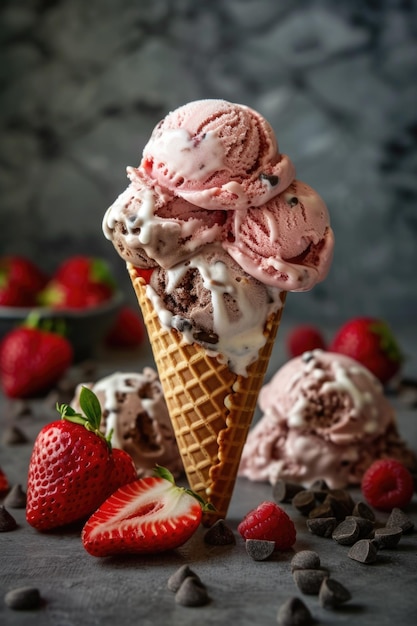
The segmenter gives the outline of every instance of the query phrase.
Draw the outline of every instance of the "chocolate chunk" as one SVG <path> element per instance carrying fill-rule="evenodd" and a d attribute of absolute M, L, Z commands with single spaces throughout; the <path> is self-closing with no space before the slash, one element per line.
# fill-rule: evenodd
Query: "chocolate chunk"
<path fill-rule="evenodd" d="M 403 533 L 401 527 L 390 526 L 392 527 L 386 527 L 380 528 L 375 530 L 374 537 L 374 541 L 380 549 L 390 549 L 395 548 L 400 540 Z"/>
<path fill-rule="evenodd" d="M 198 577 L 192 576 L 188 576 L 184 580 L 175 595 L 175 603 L 185 606 L 194 607 L 206 605 L 210 600 L 206 589 Z"/>
<path fill-rule="evenodd" d="M 278 185 L 279 183 L 279 177 L 275 175 L 269 175 L 261 172 L 260 177 L 263 181 L 264 180 L 268 181 L 271 186 L 273 187 Z"/>
<path fill-rule="evenodd" d="M 17 523 L 13 516 L 11 515 L 3 505 L 0 505 L 0 532 L 6 532 L 11 531 L 17 528 Z"/>
<path fill-rule="evenodd" d="M 323 502 L 330 505 L 336 518 L 341 521 L 348 515 L 352 514 L 354 506 L 354 502 L 351 497 L 349 493 L 345 490 L 339 489 L 333 489 L 332 491 L 331 489 Z"/>
<path fill-rule="evenodd" d="M 170 591 L 177 592 L 181 586 L 184 580 L 188 577 L 198 578 L 198 576 L 192 571 L 188 565 L 183 565 L 170 576 L 168 580 L 167 586 Z"/>
<path fill-rule="evenodd" d="M 365 518 L 352 515 L 345 518 L 347 520 L 355 520 L 359 527 L 359 534 L 358 539 L 367 538 L 372 534 L 374 527 L 374 523 L 370 520 Z"/>
<path fill-rule="evenodd" d="M 213 526 L 208 529 L 204 536 L 204 540 L 207 544 L 216 546 L 231 545 L 235 544 L 236 540 L 232 530 L 226 524 L 224 520 L 220 519 L 221 520 L 217 520 Z"/>
<path fill-rule="evenodd" d="M 291 597 L 280 606 L 277 616 L 277 621 L 280 626 L 308 626 L 313 623 L 312 616 L 308 608 L 300 598 L 296 597 Z"/>
<path fill-rule="evenodd" d="M 307 490 L 303 490 L 298 493 L 293 497 L 292 501 L 292 505 L 304 515 L 308 515 L 308 514 L 316 505 L 315 494 L 311 491 Z"/>
<path fill-rule="evenodd" d="M 389 517 L 386 523 L 386 528 L 398 527 L 402 529 L 403 533 L 407 533 L 412 531 L 414 527 L 414 523 L 400 508 L 394 507 L 391 512 Z"/>
<path fill-rule="evenodd" d="M 329 491 L 329 487 L 324 479 L 318 479 L 312 483 L 309 488 L 309 490 L 313 491 L 317 500 L 321 502 L 323 502 Z"/>
<path fill-rule="evenodd" d="M 293 573 L 293 578 L 298 587 L 302 593 L 312 595 L 318 594 L 322 583 L 325 578 L 328 577 L 328 571 L 321 569 L 296 569 Z"/>
<path fill-rule="evenodd" d="M 371 540 L 367 539 L 361 539 L 354 543 L 349 550 L 348 557 L 359 562 L 366 564 L 375 562 L 377 558 L 377 546 Z"/>
<path fill-rule="evenodd" d="M 247 539 L 245 543 L 246 550 L 248 554 L 253 560 L 258 561 L 266 560 L 274 552 L 275 546 L 275 542 L 266 540 Z"/>
<path fill-rule="evenodd" d="M 295 554 L 291 561 L 291 567 L 293 571 L 297 569 L 318 569 L 320 566 L 320 557 L 318 553 L 312 550 L 301 550 Z"/>
<path fill-rule="evenodd" d="M 14 425 L 9 427 L 3 432 L 2 439 L 2 443 L 5 445 L 16 445 L 26 443 L 28 439 L 19 426 Z"/>
<path fill-rule="evenodd" d="M 325 518 L 315 518 L 306 520 L 308 530 L 313 534 L 322 537 L 326 538 L 330 538 L 338 523 L 335 517 L 329 517 Z"/>
<path fill-rule="evenodd" d="M 320 491 L 329 491 L 329 487 L 327 483 L 324 479 L 316 479 L 310 486 L 309 488 L 313 491 L 319 490 Z"/>
<path fill-rule="evenodd" d="M 298 203 L 298 198 L 296 197 L 291 197 L 287 202 L 291 208 L 297 205 Z"/>
<path fill-rule="evenodd" d="M 15 484 L 11 489 L 4 500 L 4 506 L 17 509 L 26 507 L 26 501 L 27 499 L 26 494 L 23 490 L 21 484 Z"/>
<path fill-rule="evenodd" d="M 201 329 L 194 331 L 193 336 L 196 341 L 200 343 L 213 344 L 213 345 L 218 343 L 219 342 L 219 338 L 218 334 L 214 333 L 208 333 L 208 332 Z"/>
<path fill-rule="evenodd" d="M 295 495 L 300 492 L 306 490 L 303 486 L 297 483 L 289 482 L 282 479 L 278 479 L 273 486 L 272 490 L 272 494 L 274 499 L 276 503 L 287 502 L 291 502 Z"/>
<path fill-rule="evenodd" d="M 332 538 L 338 543 L 342 545 L 352 545 L 358 540 L 360 532 L 360 528 L 358 524 L 355 519 L 351 518 L 352 519 L 346 519 L 338 524 L 334 530 L 332 534 Z"/>
<path fill-rule="evenodd" d="M 332 508 L 330 504 L 324 502 L 319 505 L 315 507 L 309 512 L 308 517 L 311 518 L 317 518 L 334 517 L 334 513 Z"/>
<path fill-rule="evenodd" d="M 369 507 L 364 501 L 356 502 L 352 511 L 352 515 L 366 519 L 367 519 L 373 522 L 375 521 L 375 516 L 374 512 L 371 507 Z"/>
<path fill-rule="evenodd" d="M 7 592 L 4 598 L 6 604 L 9 608 L 17 610 L 30 610 L 39 608 L 41 604 L 41 596 L 38 588 L 26 586 L 24 587 L 14 589 Z"/>
<path fill-rule="evenodd" d="M 319 593 L 319 601 L 322 607 L 326 609 L 330 609 L 335 608 L 348 601 L 351 599 L 351 594 L 341 583 L 331 578 L 327 578 L 323 580 Z"/>

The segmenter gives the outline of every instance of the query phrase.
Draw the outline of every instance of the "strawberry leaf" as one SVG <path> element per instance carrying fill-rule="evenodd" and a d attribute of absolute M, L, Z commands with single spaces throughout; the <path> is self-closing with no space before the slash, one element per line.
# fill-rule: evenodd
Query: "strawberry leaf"
<path fill-rule="evenodd" d="M 390 329 L 386 323 L 381 321 L 378 321 L 370 325 L 370 330 L 378 336 L 381 349 L 388 357 L 388 358 L 394 362 L 402 362 L 404 358 L 400 349 Z"/>
<path fill-rule="evenodd" d="M 153 472 L 156 477 L 162 478 L 168 480 L 171 484 L 175 485 L 175 480 L 171 472 L 166 468 L 159 465 L 156 465 Z"/>
<path fill-rule="evenodd" d="M 88 421 L 88 425 L 87 427 L 95 432 L 99 431 L 101 420 L 102 413 L 100 403 L 96 395 L 87 387 L 83 386 L 80 393 L 79 400 L 80 405 Z"/>

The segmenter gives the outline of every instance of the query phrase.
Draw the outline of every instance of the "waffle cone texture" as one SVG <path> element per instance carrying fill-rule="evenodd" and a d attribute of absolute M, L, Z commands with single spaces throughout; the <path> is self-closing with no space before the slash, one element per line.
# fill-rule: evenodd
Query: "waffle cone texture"
<path fill-rule="evenodd" d="M 266 343 L 260 351 L 258 359 L 248 367 L 248 377 L 235 374 L 215 357 L 210 357 L 201 345 L 194 343 L 188 345 L 176 329 L 166 329 L 161 325 L 158 315 L 146 293 L 146 285 L 143 279 L 136 274 L 134 266 L 127 264 L 128 269 L 144 319 L 165 398 L 190 488 L 215 507 L 216 511 L 204 514 L 203 523 L 208 527 L 216 521 L 226 517 L 233 491 L 243 448 L 250 427 L 280 321 L 285 301 L 285 292 L 281 292 L 282 308 L 268 318 L 265 328 Z"/>

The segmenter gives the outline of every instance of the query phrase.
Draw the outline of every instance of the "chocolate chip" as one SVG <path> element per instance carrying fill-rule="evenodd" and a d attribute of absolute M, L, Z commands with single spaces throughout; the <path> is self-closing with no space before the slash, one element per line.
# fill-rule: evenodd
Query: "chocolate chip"
<path fill-rule="evenodd" d="M 279 177 L 275 175 L 269 175 L 261 172 L 260 177 L 263 181 L 264 180 L 268 181 L 271 186 L 277 186 L 279 183 Z"/>
<path fill-rule="evenodd" d="M 207 544 L 216 546 L 231 545 L 235 544 L 236 540 L 232 530 L 226 524 L 224 520 L 220 519 L 221 520 L 217 520 L 213 526 L 208 529 L 204 536 L 204 540 Z"/>
<path fill-rule="evenodd" d="M 392 510 L 386 523 L 386 528 L 398 527 L 402 529 L 403 533 L 407 533 L 412 531 L 414 527 L 414 522 L 400 509 L 395 506 Z"/>
<path fill-rule="evenodd" d="M 377 558 L 377 546 L 371 540 L 367 539 L 361 539 L 352 545 L 348 552 L 348 557 L 359 562 L 366 564 L 375 562 Z"/>
<path fill-rule="evenodd" d="M 5 445 L 16 445 L 26 443 L 28 439 L 19 426 L 14 425 L 9 427 L 3 432 L 2 439 L 2 443 Z"/>
<path fill-rule="evenodd" d="M 194 339 L 198 342 L 201 343 L 212 344 L 216 344 L 219 342 L 219 338 L 218 334 L 214 333 L 208 333 L 208 332 L 201 329 L 200 330 L 196 330 L 193 334 Z"/>
<path fill-rule="evenodd" d="M 324 479 L 317 479 L 310 485 L 309 489 L 313 491 L 329 491 L 329 487 L 327 483 Z"/>
<path fill-rule="evenodd" d="M 8 512 L 4 505 L 0 505 L 0 532 L 6 532 L 11 531 L 17 528 L 17 523 L 13 516 Z"/>
<path fill-rule="evenodd" d="M 351 599 L 351 594 L 341 583 L 331 578 L 327 578 L 323 580 L 319 593 L 319 601 L 322 607 L 326 609 L 330 609 L 335 608 L 348 601 Z"/>
<path fill-rule="evenodd" d="M 365 518 L 352 515 L 345 518 L 347 520 L 355 520 L 359 527 L 359 539 L 366 538 L 370 536 L 374 529 L 374 523 L 370 520 Z"/>
<path fill-rule="evenodd" d="M 274 551 L 275 547 L 275 542 L 266 540 L 247 539 L 245 543 L 246 550 L 248 554 L 252 559 L 256 561 L 260 561 L 265 560 L 271 556 Z"/>
<path fill-rule="evenodd" d="M 26 507 L 26 501 L 27 499 L 26 494 L 23 490 L 21 484 L 15 484 L 11 489 L 4 500 L 4 506 L 17 509 Z"/>
<path fill-rule="evenodd" d="M 332 538 L 338 543 L 342 545 L 353 545 L 357 540 L 359 538 L 360 530 L 359 524 L 357 523 L 355 519 L 351 518 L 352 519 L 347 519 L 339 523 L 332 533 Z"/>
<path fill-rule="evenodd" d="M 315 507 L 309 512 L 308 517 L 311 518 L 317 518 L 334 517 L 334 513 L 332 508 L 330 504 L 328 503 L 324 503 L 323 501 L 323 503 Z"/>
<path fill-rule="evenodd" d="M 291 502 L 295 495 L 300 492 L 306 490 L 303 486 L 297 483 L 292 482 L 288 482 L 282 479 L 278 479 L 273 486 L 272 490 L 272 494 L 274 499 L 276 503 L 287 502 Z"/>
<path fill-rule="evenodd" d="M 380 549 L 388 549 L 395 548 L 400 540 L 403 533 L 401 527 L 390 526 L 392 527 L 386 527 L 380 528 L 375 530 L 374 537 L 374 541 Z"/>
<path fill-rule="evenodd" d="M 168 580 L 167 586 L 170 591 L 177 592 L 181 586 L 184 580 L 188 577 L 198 578 L 198 576 L 192 571 L 188 565 L 183 565 L 170 576 Z"/>
<path fill-rule="evenodd" d="M 316 502 L 315 498 L 314 493 L 308 490 L 303 490 L 298 493 L 293 497 L 292 501 L 292 505 L 304 515 L 308 515 L 309 512 L 316 506 Z"/>
<path fill-rule="evenodd" d="M 373 522 L 375 521 L 375 515 L 373 510 L 363 501 L 358 501 L 360 502 L 355 503 L 354 507 L 352 511 L 352 515 L 367 519 Z"/>
<path fill-rule="evenodd" d="M 9 608 L 17 610 L 29 610 L 38 608 L 41 604 L 41 598 L 39 590 L 37 588 L 28 586 L 26 587 L 17 588 L 7 592 L 4 598 L 6 604 Z"/>
<path fill-rule="evenodd" d="M 350 495 L 346 490 L 338 489 L 333 489 L 332 491 L 331 489 L 323 502 L 330 505 L 334 513 L 334 515 L 337 519 L 342 520 L 348 515 L 352 514 L 354 506 L 354 502 Z"/>
<path fill-rule="evenodd" d="M 210 600 L 206 589 L 198 577 L 192 576 L 188 576 L 184 580 L 175 595 L 175 603 L 185 606 L 194 607 L 206 605 Z"/>
<path fill-rule="evenodd" d="M 291 208 L 297 205 L 298 203 L 298 198 L 296 197 L 291 197 L 288 201 L 287 199 L 287 203 Z"/>
<path fill-rule="evenodd" d="M 296 569 L 293 573 L 293 579 L 302 593 L 310 595 L 314 595 L 318 594 L 322 583 L 325 578 L 328 577 L 328 571 L 321 569 Z"/>
<path fill-rule="evenodd" d="M 318 569 L 320 566 L 320 557 L 318 553 L 312 550 L 301 550 L 295 554 L 291 561 L 291 567 L 293 571 L 297 569 Z"/>
<path fill-rule="evenodd" d="M 330 538 L 338 523 L 335 517 L 327 517 L 325 518 L 318 518 L 308 519 L 306 522 L 308 530 L 313 534 L 322 537 L 326 538 Z"/>
<path fill-rule="evenodd" d="M 190 331 L 192 330 L 192 326 L 191 322 L 184 318 L 178 316 L 174 316 L 172 320 L 172 324 L 174 328 L 181 332 L 185 332 Z"/>
<path fill-rule="evenodd" d="M 296 597 L 291 597 L 280 606 L 277 616 L 277 621 L 280 626 L 309 626 L 312 622 L 312 616 L 308 608 L 300 598 Z"/>

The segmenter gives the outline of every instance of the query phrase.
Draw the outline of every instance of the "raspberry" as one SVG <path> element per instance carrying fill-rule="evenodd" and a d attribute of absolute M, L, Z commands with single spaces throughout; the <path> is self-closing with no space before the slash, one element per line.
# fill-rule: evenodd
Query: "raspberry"
<path fill-rule="evenodd" d="M 288 335 L 286 343 L 288 355 L 293 358 L 302 355 L 304 352 L 319 349 L 325 350 L 326 346 L 325 341 L 320 331 L 316 327 L 309 325 L 300 325 L 293 328 Z"/>
<path fill-rule="evenodd" d="M 366 471 L 363 476 L 361 486 L 363 495 L 369 504 L 374 507 L 381 510 L 390 511 L 395 507 L 402 508 L 406 506 L 412 499 L 414 488 L 414 483 L 412 475 L 406 467 L 398 461 L 393 459 L 382 459 L 374 462 Z"/>
<path fill-rule="evenodd" d="M 249 512 L 238 526 L 237 530 L 245 540 L 250 539 L 266 540 L 275 542 L 275 549 L 280 550 L 287 550 L 295 543 L 296 537 L 296 532 L 294 524 L 285 511 L 279 507 L 276 503 L 269 501 L 264 501 L 255 509 Z"/>

